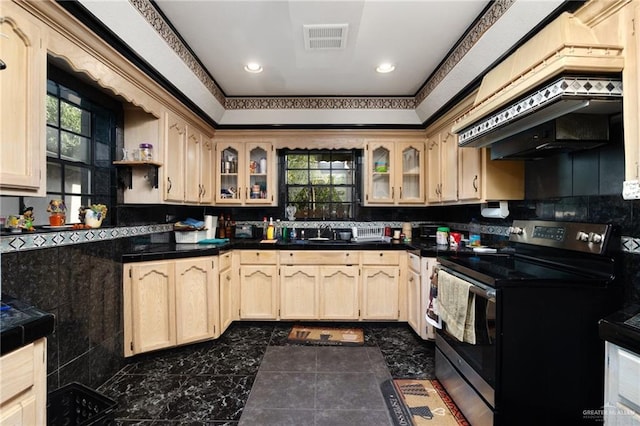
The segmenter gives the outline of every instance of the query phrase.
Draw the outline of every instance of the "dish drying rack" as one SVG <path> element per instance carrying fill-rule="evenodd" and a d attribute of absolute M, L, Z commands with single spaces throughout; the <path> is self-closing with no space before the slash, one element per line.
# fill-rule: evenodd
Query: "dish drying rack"
<path fill-rule="evenodd" d="M 371 241 L 384 241 L 384 227 L 352 227 L 352 240 L 356 242 Z"/>

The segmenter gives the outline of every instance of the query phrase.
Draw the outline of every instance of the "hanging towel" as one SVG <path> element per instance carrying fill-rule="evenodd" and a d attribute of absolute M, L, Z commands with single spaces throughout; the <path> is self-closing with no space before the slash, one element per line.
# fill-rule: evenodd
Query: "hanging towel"
<path fill-rule="evenodd" d="M 470 291 L 472 284 L 461 279 L 447 272 L 440 270 L 438 273 L 438 313 L 441 319 L 446 325 L 447 331 L 458 340 L 470 343 L 475 345 L 475 300 L 474 296 Z"/>

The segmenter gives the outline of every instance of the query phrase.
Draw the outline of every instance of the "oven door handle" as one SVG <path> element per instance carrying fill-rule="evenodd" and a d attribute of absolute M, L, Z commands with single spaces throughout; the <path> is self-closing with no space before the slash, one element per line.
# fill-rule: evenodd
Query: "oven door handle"
<path fill-rule="evenodd" d="M 438 265 L 439 268 L 445 272 L 457 277 L 463 280 L 472 284 L 469 290 L 473 293 L 491 301 L 495 301 L 497 293 L 495 289 L 477 281 L 456 271 L 450 269 L 442 265 Z"/>

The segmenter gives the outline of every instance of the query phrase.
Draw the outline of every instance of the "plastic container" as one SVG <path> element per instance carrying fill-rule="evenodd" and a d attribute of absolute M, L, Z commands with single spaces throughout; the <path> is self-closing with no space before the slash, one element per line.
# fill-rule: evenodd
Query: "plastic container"
<path fill-rule="evenodd" d="M 202 240 L 207 239 L 207 231 L 174 231 L 175 236 L 176 244 L 193 244 L 197 243 Z"/>
<path fill-rule="evenodd" d="M 153 145 L 148 143 L 141 143 L 139 146 L 140 161 L 152 161 L 153 159 Z"/>
<path fill-rule="evenodd" d="M 477 247 L 481 246 L 481 236 L 480 238 L 481 227 L 479 223 L 473 218 L 469 226 L 469 246 L 473 247 Z"/>
<path fill-rule="evenodd" d="M 436 237 L 436 244 L 439 245 L 449 245 L 449 235 L 450 229 L 447 227 L 439 227 L 437 228 Z"/>
<path fill-rule="evenodd" d="M 82 384 L 74 382 L 58 389 L 48 394 L 47 407 L 47 425 L 51 426 L 72 425 L 78 426 L 95 425 L 115 425 L 114 414 L 117 403 L 115 401 Z"/>

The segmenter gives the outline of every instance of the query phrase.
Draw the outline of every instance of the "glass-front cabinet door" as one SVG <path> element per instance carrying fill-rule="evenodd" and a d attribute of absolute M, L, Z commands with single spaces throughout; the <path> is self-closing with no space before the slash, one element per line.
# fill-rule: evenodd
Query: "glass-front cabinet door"
<path fill-rule="evenodd" d="M 268 143 L 247 143 L 245 148 L 246 152 L 246 161 L 244 167 L 247 185 L 245 192 L 245 202 L 248 204 L 272 204 L 275 200 L 274 172 L 275 166 L 273 159 L 273 151 L 272 144 Z"/>
<path fill-rule="evenodd" d="M 422 203 L 425 199 L 423 165 L 424 143 L 420 142 L 403 142 L 398 143 L 397 150 L 399 156 L 398 163 L 401 167 L 400 171 L 399 184 L 397 199 L 399 203 Z"/>
<path fill-rule="evenodd" d="M 273 205 L 277 202 L 276 177 L 276 169 L 273 145 L 269 142 L 219 141 L 216 146 L 217 165 L 218 169 L 217 178 L 216 204 Z"/>
<path fill-rule="evenodd" d="M 395 144 L 392 142 L 380 142 L 372 141 L 367 144 L 367 166 L 366 170 L 367 188 L 365 196 L 367 204 L 380 204 L 393 203 L 395 195 L 394 192 L 394 154 Z"/>
<path fill-rule="evenodd" d="M 217 181 L 216 203 L 225 204 L 237 204 L 242 202 L 242 197 L 241 193 L 242 189 L 242 184 L 238 170 L 238 165 L 240 164 L 242 151 L 242 144 L 238 143 L 223 143 L 217 145 L 216 157 L 218 166 Z"/>

